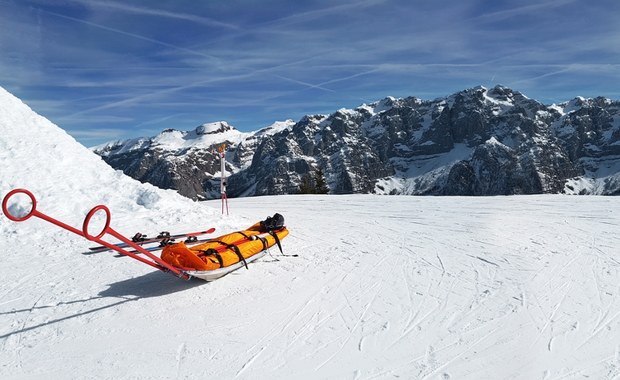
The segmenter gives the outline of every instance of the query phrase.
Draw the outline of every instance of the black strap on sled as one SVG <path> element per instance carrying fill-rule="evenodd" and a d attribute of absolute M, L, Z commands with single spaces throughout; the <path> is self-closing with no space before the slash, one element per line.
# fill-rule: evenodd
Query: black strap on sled
<path fill-rule="evenodd" d="M 269 234 L 274 237 L 274 238 L 279 249 L 282 255 L 286 257 L 298 257 L 298 254 L 284 254 L 281 244 L 280 240 L 277 234 L 277 231 L 270 231 Z M 266 243 L 264 242 L 263 242 L 264 244 Z M 262 237 L 261 240 L 263 239 Z"/>
<path fill-rule="evenodd" d="M 232 250 L 238 256 L 239 260 L 239 261 L 243 262 L 244 265 L 248 270 L 248 266 L 246 261 L 239 249 L 236 245 L 230 244 L 217 240 L 213 240 L 209 242 L 215 242 L 223 245 Z"/>
<path fill-rule="evenodd" d="M 281 253 L 283 254 L 283 251 L 280 240 L 276 232 L 274 231 L 270 231 L 269 234 L 274 237 L 276 243 Z"/>
<path fill-rule="evenodd" d="M 268 243 L 266 239 L 266 238 L 263 237 L 258 235 L 248 235 L 241 231 L 236 232 L 240 234 L 249 241 L 260 240 L 263 246 L 261 251 L 267 249 L 268 247 Z"/>
<path fill-rule="evenodd" d="M 199 251 L 202 252 L 197 256 L 213 256 L 217 259 L 221 269 L 224 265 L 222 257 L 218 251 L 212 248 L 210 248 L 208 249 L 203 251 Z"/>
<path fill-rule="evenodd" d="M 256 236 L 255 235 L 256 239 L 260 240 L 263 246 L 262 250 L 264 250 L 268 248 L 268 243 L 266 238 L 260 236 Z"/>

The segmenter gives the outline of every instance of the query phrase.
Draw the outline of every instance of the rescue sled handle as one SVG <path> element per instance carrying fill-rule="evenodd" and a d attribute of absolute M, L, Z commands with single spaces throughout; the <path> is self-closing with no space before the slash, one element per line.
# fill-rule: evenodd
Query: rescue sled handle
<path fill-rule="evenodd" d="M 46 221 L 97 243 L 163 271 L 169 271 L 182 278 L 188 280 L 190 276 L 176 268 L 168 264 L 139 245 L 127 238 L 110 227 L 111 215 L 110 211 L 107 206 L 103 205 L 96 206 L 88 212 L 84 220 L 81 231 L 47 215 L 37 210 L 37 204 L 36 199 L 32 193 L 25 189 L 18 188 L 11 191 L 4 197 L 2 204 L 2 210 L 6 217 L 15 222 L 22 222 L 33 216 L 37 217 Z M 31 204 L 31 209 L 25 216 L 18 216 L 11 214 L 8 208 L 9 199 L 16 194 L 24 194 L 30 198 Z M 98 235 L 91 235 L 88 228 L 92 218 L 95 214 L 101 210 L 105 213 L 106 219 L 104 227 Z M 136 254 L 118 247 L 102 239 L 106 233 L 125 243 L 135 250 L 148 256 L 151 260 L 148 260 Z"/>

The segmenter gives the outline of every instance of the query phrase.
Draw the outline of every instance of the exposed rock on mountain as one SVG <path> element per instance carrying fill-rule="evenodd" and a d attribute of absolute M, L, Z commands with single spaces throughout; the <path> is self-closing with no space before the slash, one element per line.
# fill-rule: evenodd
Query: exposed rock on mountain
<path fill-rule="evenodd" d="M 214 192 L 215 187 L 211 180 L 220 170 L 219 157 L 214 153 L 219 146 L 223 144 L 235 147 L 235 154 L 229 157 L 226 169 L 230 172 L 238 171 L 251 156 L 251 151 L 255 145 L 250 134 L 239 132 L 224 121 L 201 125 L 192 131 L 184 132 L 168 128 L 156 137 L 113 142 L 95 148 L 95 152 L 100 155 L 114 168 L 123 170 L 124 173 L 143 182 L 148 182 L 165 189 L 176 189 L 183 195 L 196 199 L 204 199 L 206 193 Z M 240 143 L 246 140 L 245 145 Z"/>
<path fill-rule="evenodd" d="M 309 115 L 296 122 L 288 121 L 251 133 L 241 133 L 224 122 L 206 124 L 188 132 L 168 130 L 153 138 L 107 144 L 94 150 L 111 165 L 140 180 L 150 182 L 160 187 L 176 189 L 194 200 L 218 196 L 219 164 L 213 150 L 218 144 L 227 143 L 228 196 L 242 196 L 296 193 L 305 173 L 321 169 L 332 193 L 424 194 L 429 195 L 483 195 L 547 193 L 620 194 L 620 102 L 602 98 L 590 99 L 576 98 L 563 104 L 547 106 L 506 87 L 498 86 L 491 89 L 480 87 L 465 90 L 444 98 L 427 101 L 412 97 L 397 99 L 391 97 L 353 109 L 341 109 L 330 115 Z"/>

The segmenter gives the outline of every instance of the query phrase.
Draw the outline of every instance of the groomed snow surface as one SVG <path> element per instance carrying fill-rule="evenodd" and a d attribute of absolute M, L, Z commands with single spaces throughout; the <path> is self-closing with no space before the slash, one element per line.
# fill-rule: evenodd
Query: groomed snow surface
<path fill-rule="evenodd" d="M 39 378 L 79 378 L 326 379 L 527 379 L 620 378 L 620 298 L 618 246 L 618 197 L 529 196 L 484 198 L 356 196 L 286 196 L 231 199 L 231 211 L 256 221 L 277 210 L 285 215 L 291 235 L 282 242 L 286 253 L 300 257 L 281 257 L 278 251 L 211 284 L 198 280 L 186 282 L 132 260 L 109 253 L 81 255 L 90 244 L 76 236 L 52 239 L 59 231 L 51 225 L 40 225 L 36 238 L 3 244 L 0 295 L 0 377 L 4 379 Z M 127 224 L 128 232 L 141 230 L 139 219 Z M 219 224 L 217 217 L 195 225 Z M 217 200 L 196 207 L 219 207 Z"/>
<path fill-rule="evenodd" d="M 199 203 L 137 182 L 117 172 L 61 130 L 0 88 L 0 197 L 17 187 L 28 187 L 39 201 L 36 209 L 79 229 L 86 212 L 99 203 L 110 206 L 112 228 L 124 234 L 193 231 L 213 226 L 221 234 L 246 227 L 278 211 L 285 216 L 291 234 L 282 242 L 287 258 L 273 248 L 270 255 L 210 284 L 200 280 L 184 281 L 132 259 L 107 252 L 83 256 L 91 242 L 34 217 L 19 224 L 0 217 L 0 379 L 530 379 L 620 379 L 620 260 L 618 256 L 619 197 L 525 196 L 480 198 L 379 196 L 291 196 L 230 199 L 231 216 L 220 216 L 218 200 Z M 30 209 L 28 200 L 16 195 L 9 208 L 17 214 Z"/>

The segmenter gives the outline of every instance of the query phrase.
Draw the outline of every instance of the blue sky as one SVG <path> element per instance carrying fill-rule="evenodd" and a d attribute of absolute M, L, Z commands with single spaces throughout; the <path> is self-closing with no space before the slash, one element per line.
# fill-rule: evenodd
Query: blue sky
<path fill-rule="evenodd" d="M 389 96 L 433 99 L 479 85 L 490 87 L 501 83 L 547 104 L 565 101 L 578 96 L 620 98 L 620 0 L 550 0 L 546 1 L 466 0 L 373 0 L 353 1 L 327 0 L 289 1 L 227 0 L 209 1 L 187 0 L 0 0 L 0 85 L 70 133 L 84 145 L 91 146 L 110 140 L 153 135 L 166 128 L 189 130 L 205 122 L 225 120 L 243 131 L 257 130 L 278 120 L 299 119 L 305 114 L 330 113 L 342 107 L 351 108 Z"/>

